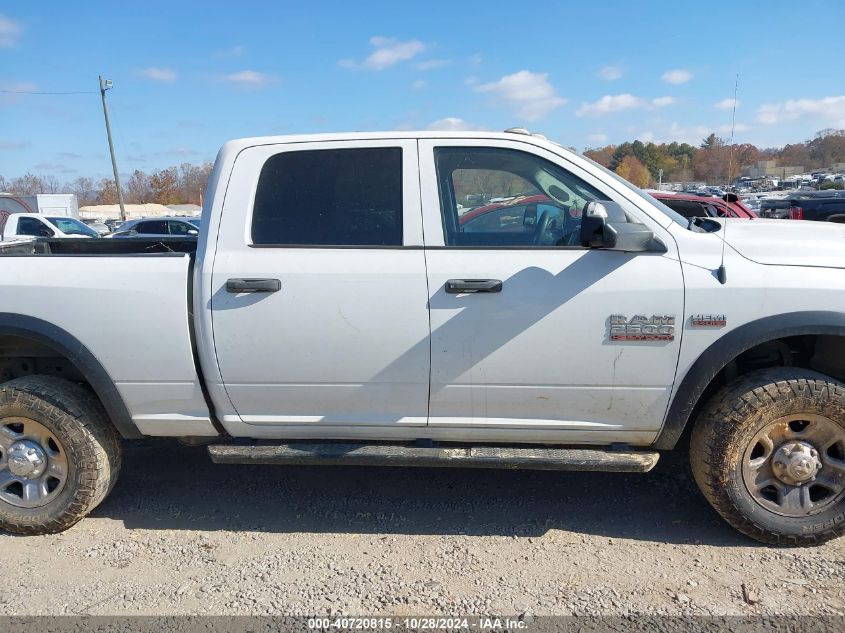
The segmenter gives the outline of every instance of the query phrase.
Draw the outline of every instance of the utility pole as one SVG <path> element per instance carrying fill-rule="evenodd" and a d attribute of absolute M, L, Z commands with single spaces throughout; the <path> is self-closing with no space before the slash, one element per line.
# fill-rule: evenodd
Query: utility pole
<path fill-rule="evenodd" d="M 104 116 L 112 165 L 120 212 L 120 220 L 126 222 L 126 215 L 122 193 L 117 166 L 114 149 L 106 100 L 106 90 L 111 89 L 113 85 L 111 80 L 104 80 L 102 76 L 99 76 L 99 80 Z"/>

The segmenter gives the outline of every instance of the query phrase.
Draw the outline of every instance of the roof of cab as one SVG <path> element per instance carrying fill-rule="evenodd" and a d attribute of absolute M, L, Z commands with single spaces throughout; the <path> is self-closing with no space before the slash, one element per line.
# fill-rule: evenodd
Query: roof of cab
<path fill-rule="evenodd" d="M 224 144 L 223 150 L 237 152 L 248 147 L 273 144 L 283 144 L 313 142 L 323 142 L 365 140 L 446 139 L 480 139 L 519 140 L 540 145 L 548 143 L 559 147 L 563 147 L 540 135 L 532 134 L 524 131 L 487 132 L 479 131 L 383 131 L 379 132 L 344 132 L 292 135 L 249 137 L 231 140 Z"/>

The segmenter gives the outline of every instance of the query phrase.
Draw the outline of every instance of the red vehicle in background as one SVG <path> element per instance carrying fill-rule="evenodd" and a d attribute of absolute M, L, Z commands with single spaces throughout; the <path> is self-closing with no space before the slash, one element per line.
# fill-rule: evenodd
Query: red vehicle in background
<path fill-rule="evenodd" d="M 741 203 L 736 194 L 729 193 L 722 197 L 704 195 L 662 192 L 649 192 L 650 195 L 686 218 L 699 217 L 725 217 L 751 219 L 759 217 L 756 213 Z"/>

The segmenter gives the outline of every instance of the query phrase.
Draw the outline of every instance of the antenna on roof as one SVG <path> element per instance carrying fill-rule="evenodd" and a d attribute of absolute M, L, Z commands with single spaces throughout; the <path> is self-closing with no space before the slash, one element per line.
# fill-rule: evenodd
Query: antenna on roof
<path fill-rule="evenodd" d="M 738 79 L 739 75 L 737 73 L 735 83 L 735 88 L 732 113 L 731 135 L 730 136 L 728 170 L 726 180 L 726 198 L 725 202 L 726 208 L 725 220 L 722 237 L 723 239 L 720 265 L 717 272 L 717 277 L 722 286 L 727 282 L 726 270 L 724 260 L 727 228 L 730 218 L 730 204 L 728 200 L 728 189 L 730 185 L 732 162 L 733 145 L 735 125 L 735 119 L 738 90 Z"/>

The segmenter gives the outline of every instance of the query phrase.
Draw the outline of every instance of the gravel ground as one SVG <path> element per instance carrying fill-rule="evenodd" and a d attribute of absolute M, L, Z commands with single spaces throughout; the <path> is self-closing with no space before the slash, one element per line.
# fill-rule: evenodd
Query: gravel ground
<path fill-rule="evenodd" d="M 212 465 L 204 450 L 156 440 L 126 444 L 124 471 L 114 491 L 91 516 L 63 535 L 21 538 L 0 532 L 3 578 L 0 584 L 0 614 L 26 615 L 45 614 L 123 615 L 146 614 L 451 614 L 617 615 L 640 614 L 842 615 L 845 610 L 845 539 L 809 549 L 774 549 L 752 542 L 726 526 L 698 493 L 681 456 L 665 456 L 650 475 L 337 467 L 273 467 Z"/>

